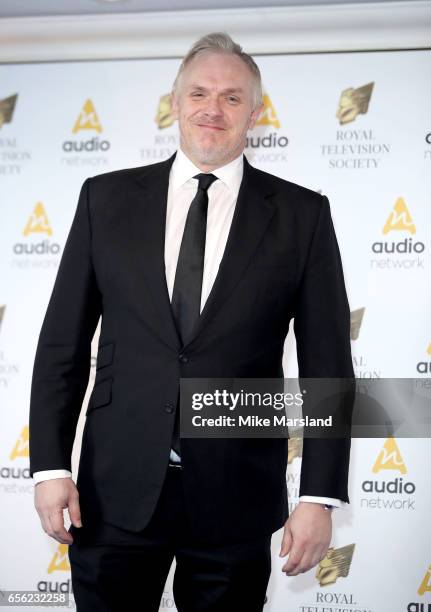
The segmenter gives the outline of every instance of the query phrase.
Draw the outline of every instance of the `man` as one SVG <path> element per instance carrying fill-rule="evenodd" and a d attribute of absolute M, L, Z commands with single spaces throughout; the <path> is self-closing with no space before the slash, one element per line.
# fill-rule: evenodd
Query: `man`
<path fill-rule="evenodd" d="M 289 554 L 282 571 L 291 576 L 309 570 L 325 556 L 331 537 L 331 511 L 325 506 L 348 502 L 347 485 L 350 443 L 349 439 L 304 439 L 299 503 L 288 519 L 286 485 L 287 441 L 283 439 L 178 439 L 178 399 L 180 378 L 282 378 L 282 354 L 290 320 L 294 318 L 300 377 L 352 377 L 349 313 L 341 263 L 327 198 L 251 167 L 243 155 L 247 134 L 263 109 L 260 73 L 252 58 L 225 34 L 211 34 L 198 41 L 184 58 L 174 85 L 172 100 L 180 131 L 180 150 L 166 162 L 92 177 L 84 183 L 39 339 L 33 375 L 30 420 L 30 462 L 35 482 L 35 503 L 45 532 L 60 542 L 69 543 L 73 587 L 79 610 L 113 610 L 127 608 L 138 596 L 144 610 L 157 610 L 169 568 L 175 556 L 174 598 L 179 611 L 262 610 L 270 571 L 270 534 L 285 525 L 280 557 Z M 70 460 L 76 425 L 89 376 L 90 344 L 100 315 L 102 319 L 95 384 L 87 411 L 77 484 L 70 478 Z M 63 508 L 68 508 L 72 525 L 69 532 L 64 529 Z"/>

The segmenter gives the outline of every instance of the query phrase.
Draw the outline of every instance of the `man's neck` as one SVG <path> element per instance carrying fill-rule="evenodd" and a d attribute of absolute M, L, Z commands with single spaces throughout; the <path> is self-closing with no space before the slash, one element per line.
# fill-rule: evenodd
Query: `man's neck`
<path fill-rule="evenodd" d="M 194 159 L 180 147 L 179 147 L 181 151 L 201 172 L 205 173 L 209 173 L 214 171 L 229 164 L 243 154 L 243 150 L 235 156 L 224 161 L 220 163 L 213 165 L 204 164 Z"/>

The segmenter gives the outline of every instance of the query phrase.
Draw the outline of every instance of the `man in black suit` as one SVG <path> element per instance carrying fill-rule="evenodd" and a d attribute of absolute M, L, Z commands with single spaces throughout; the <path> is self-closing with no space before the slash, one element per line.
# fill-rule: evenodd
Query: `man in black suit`
<path fill-rule="evenodd" d="M 200 39 L 183 60 L 173 88 L 173 109 L 180 126 L 180 150 L 166 162 L 95 176 L 84 183 L 39 338 L 33 374 L 30 416 L 30 469 L 35 481 L 35 502 L 44 530 L 59 542 L 68 543 L 74 593 L 79 610 L 120 610 L 141 601 L 143 610 L 157 610 L 169 568 L 175 556 L 174 598 L 179 611 L 261 610 L 270 573 L 270 534 L 285 525 L 280 557 L 290 554 L 282 569 L 288 576 L 309 570 L 325 556 L 331 537 L 331 506 L 348 502 L 347 488 L 350 439 L 304 438 L 299 504 L 288 518 L 286 483 L 287 439 L 179 439 L 178 404 L 180 378 L 283 378 L 282 360 L 284 341 L 293 317 L 300 377 L 353 377 L 349 335 L 350 319 L 340 257 L 327 197 L 253 168 L 243 155 L 246 137 L 262 110 L 261 73 L 252 58 L 226 35 L 217 33 Z M 77 422 L 89 376 L 91 338 L 102 316 L 95 383 L 87 410 L 77 483 L 71 479 L 71 454 Z M 62 509 L 68 508 L 72 526 L 66 532 Z"/>

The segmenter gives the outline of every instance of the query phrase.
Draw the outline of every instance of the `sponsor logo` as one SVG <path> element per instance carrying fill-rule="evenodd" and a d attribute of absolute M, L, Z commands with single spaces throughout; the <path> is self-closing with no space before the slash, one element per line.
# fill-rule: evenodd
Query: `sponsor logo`
<path fill-rule="evenodd" d="M 49 222 L 47 214 L 43 205 L 40 201 L 35 206 L 24 228 L 23 233 L 24 236 L 27 236 L 32 233 L 45 233 L 49 236 L 52 236 L 53 232 Z"/>
<path fill-rule="evenodd" d="M 295 458 L 300 458 L 302 455 L 303 439 L 300 437 L 290 437 L 288 443 L 288 464 L 291 464 Z"/>
<path fill-rule="evenodd" d="M 246 137 L 246 147 L 247 153 L 250 159 L 258 163 L 287 161 L 286 151 L 290 141 L 286 135 L 278 131 L 281 127 L 281 123 L 275 107 L 268 93 L 264 93 L 262 100 L 263 104 L 263 108 L 260 115 L 257 120 L 251 135 Z"/>
<path fill-rule="evenodd" d="M 418 596 L 425 596 L 431 594 L 431 564 L 427 569 L 419 585 L 417 592 Z M 431 603 L 412 601 L 408 603 L 406 608 L 407 612 L 431 612 Z"/>
<path fill-rule="evenodd" d="M 98 165 L 107 165 L 108 159 L 100 154 L 105 154 L 110 149 L 111 145 L 110 140 L 98 138 L 98 134 L 102 134 L 103 128 L 94 104 L 91 99 L 87 99 L 83 105 L 72 128 L 72 134 L 79 135 L 83 135 L 81 133 L 95 132 L 95 135 L 85 140 L 81 139 L 72 139 L 63 141 L 62 146 L 62 151 L 68 155 L 61 161 L 69 166 Z"/>
<path fill-rule="evenodd" d="M 0 130 L 5 123 L 11 123 L 12 121 L 17 99 L 19 94 L 16 94 L 0 100 Z"/>
<path fill-rule="evenodd" d="M 371 470 L 373 474 L 378 474 L 381 472 L 398 472 L 397 476 L 390 480 L 386 478 L 382 479 L 370 479 L 362 482 L 362 492 L 368 496 L 361 499 L 361 507 L 373 509 L 411 510 L 415 510 L 415 501 L 414 497 L 416 490 L 416 486 L 413 481 L 408 481 L 402 477 L 407 474 L 407 468 L 395 438 L 387 438 L 377 456 Z"/>
<path fill-rule="evenodd" d="M 68 544 L 59 544 L 49 564 L 47 569 L 47 573 L 49 574 L 55 571 L 70 571 L 70 566 L 68 556 Z"/>
<path fill-rule="evenodd" d="M 363 317 L 365 312 L 365 306 L 354 311 L 351 311 L 350 316 L 350 334 L 351 340 L 357 340 L 359 336 L 360 329 L 362 324 Z"/>
<path fill-rule="evenodd" d="M 11 493 L 32 492 L 32 484 L 22 486 L 18 484 L 21 479 L 30 480 L 30 475 L 29 468 L 25 467 L 4 465 L 0 467 L 0 479 L 5 480 L 5 483 L 1 483 L 0 489 L 7 493 Z M 28 460 L 29 454 L 29 428 L 26 424 L 22 429 L 18 437 L 15 442 L 9 455 L 9 460 L 14 461 L 22 459 Z M 9 478 L 19 482 L 8 482 Z"/>
<path fill-rule="evenodd" d="M 23 164 L 31 159 L 31 151 L 22 149 L 19 145 L 16 137 L 8 130 L 7 135 L 0 137 L 0 175 L 15 175 L 20 174 L 23 168 Z M 0 130 L 7 124 L 12 123 L 17 100 L 19 94 L 15 94 L 6 98 L 0 100 Z"/>
<path fill-rule="evenodd" d="M 385 235 L 392 231 L 407 231 L 411 234 L 416 234 L 416 227 L 412 219 L 411 215 L 403 198 L 399 197 L 397 200 L 391 212 L 390 213 L 384 226 L 382 232 Z"/>
<path fill-rule="evenodd" d="M 256 122 L 256 126 L 270 126 L 276 129 L 280 129 L 281 125 L 274 106 L 268 94 L 264 93 L 262 100 L 263 104 L 263 109 L 257 121 Z"/>
<path fill-rule="evenodd" d="M 426 353 L 429 358 L 427 361 L 419 361 L 417 364 L 416 368 L 418 373 L 423 374 L 431 374 L 431 343 L 427 346 Z"/>
<path fill-rule="evenodd" d="M 145 146 L 139 149 L 139 155 L 142 161 L 148 164 L 164 160 L 171 156 L 179 148 L 179 136 L 177 128 L 171 129 L 175 122 L 175 120 L 172 114 L 171 93 L 166 93 L 160 96 L 154 120 L 158 128 L 153 137 L 153 141 L 145 144 Z"/>
<path fill-rule="evenodd" d="M 51 574 L 58 571 L 63 572 L 70 572 L 70 566 L 68 556 L 68 545 L 64 544 L 59 544 L 50 561 L 47 568 L 47 573 Z M 36 589 L 42 593 L 66 593 L 73 594 L 71 579 L 63 580 L 65 581 L 41 580 L 37 584 Z M 70 603 L 74 603 L 72 599 Z"/>
<path fill-rule="evenodd" d="M 381 378 L 381 371 L 368 363 L 368 358 L 363 354 L 352 352 L 352 361 L 354 368 L 356 378 L 370 379 Z M 352 341 L 358 340 L 366 308 L 363 307 L 350 312 L 350 337 Z"/>
<path fill-rule="evenodd" d="M 341 125 L 354 121 L 359 114 L 367 114 L 372 93 L 374 86 L 374 81 L 357 88 L 350 87 L 342 91 L 340 97 L 336 117 Z"/>
<path fill-rule="evenodd" d="M 19 370 L 19 366 L 18 363 L 9 361 L 4 350 L 0 350 L 0 388 L 7 388 L 12 377 L 18 374 Z M 6 309 L 6 305 L 2 305 L 0 308 L 0 332 L 2 327 L 2 326 L 5 315 Z"/>
<path fill-rule="evenodd" d="M 172 111 L 171 94 L 165 94 L 160 97 L 156 115 L 155 120 L 159 130 L 164 129 L 169 127 L 173 124 L 175 120 L 173 116 Z"/>
<path fill-rule="evenodd" d="M 14 446 L 10 454 L 10 459 L 13 460 L 19 457 L 29 457 L 29 429 L 28 425 L 25 425 L 16 441 Z"/>
<path fill-rule="evenodd" d="M 18 242 L 14 243 L 12 248 L 15 258 L 12 263 L 15 267 L 24 268 L 33 267 L 48 268 L 57 267 L 59 262 L 57 257 L 61 250 L 61 245 L 57 242 L 52 242 L 46 238 L 41 240 L 33 240 L 35 234 L 38 238 L 42 233 L 49 237 L 53 236 L 53 230 L 48 218 L 46 210 L 42 202 L 37 202 L 25 225 L 22 233 L 27 240 L 23 242 Z M 22 256 L 31 256 L 26 258 Z"/>
<path fill-rule="evenodd" d="M 422 255 L 425 250 L 425 243 L 421 241 L 413 239 L 417 232 L 417 228 L 404 198 L 398 197 L 383 226 L 382 230 L 382 234 L 386 236 L 391 233 L 405 232 L 411 235 L 399 240 L 384 240 L 373 242 L 371 246 L 371 250 L 373 254 L 382 255 L 390 255 L 390 257 L 372 259 L 370 263 L 372 268 L 383 269 L 420 269 L 424 268 L 424 259 L 418 255 Z M 404 257 L 412 255 L 415 257 Z"/>
<path fill-rule="evenodd" d="M 347 577 L 349 573 L 355 547 L 355 543 L 338 548 L 329 548 L 327 554 L 318 564 L 316 573 L 316 577 L 321 587 L 333 584 L 341 577 Z M 326 601 L 323 595 L 322 603 L 333 603 L 333 601 L 329 602 Z M 344 603 L 349 603 L 346 600 Z"/>
<path fill-rule="evenodd" d="M 102 133 L 102 126 L 100 122 L 95 108 L 93 103 L 91 99 L 87 99 L 82 108 L 72 129 L 72 133 L 75 134 L 83 130 L 93 130 L 99 133 Z"/>
<path fill-rule="evenodd" d="M 356 89 L 350 87 L 341 92 L 336 117 L 341 128 L 336 129 L 334 137 L 331 142 L 319 145 L 321 156 L 326 159 L 328 168 L 335 170 L 371 170 L 379 168 L 381 163 L 390 153 L 391 145 L 385 142 L 381 142 L 372 127 L 365 126 L 355 129 L 345 126 L 355 120 L 360 114 L 367 115 L 371 95 L 374 85 L 374 81 Z"/>
<path fill-rule="evenodd" d="M 343 592 L 335 590 L 334 585 L 342 578 L 348 578 L 351 570 L 353 556 L 356 544 L 352 543 L 338 548 L 333 547 L 329 548 L 326 555 L 317 565 L 315 577 L 319 585 L 320 589 L 315 591 L 314 596 L 314 600 L 311 604 L 308 599 L 306 604 L 299 605 L 299 612 L 327 612 L 331 611 L 336 612 L 372 612 L 368 606 L 364 607 L 359 604 L 357 598 L 353 592 Z"/>

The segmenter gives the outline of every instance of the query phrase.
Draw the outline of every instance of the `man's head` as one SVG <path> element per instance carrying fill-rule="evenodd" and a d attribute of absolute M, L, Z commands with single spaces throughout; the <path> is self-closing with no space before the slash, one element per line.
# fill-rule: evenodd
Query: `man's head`
<path fill-rule="evenodd" d="M 214 33 L 203 37 L 195 43 L 183 60 L 174 83 L 172 94 L 172 110 L 179 123 L 181 149 L 202 171 L 210 171 L 235 159 L 245 148 L 247 130 L 252 129 L 262 109 L 262 91 L 260 71 L 251 56 L 243 52 L 241 47 L 225 33 Z"/>

